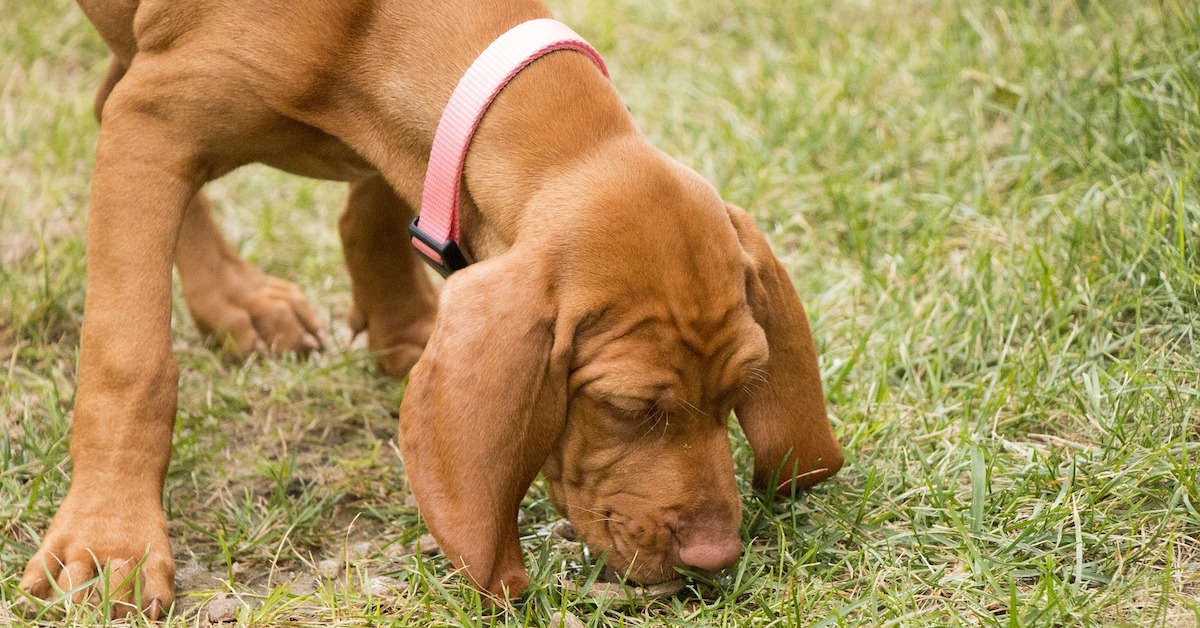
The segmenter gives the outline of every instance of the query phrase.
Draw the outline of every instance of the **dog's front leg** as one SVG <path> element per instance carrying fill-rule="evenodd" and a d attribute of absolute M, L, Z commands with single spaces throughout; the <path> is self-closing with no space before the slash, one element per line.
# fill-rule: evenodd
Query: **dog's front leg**
<path fill-rule="evenodd" d="M 353 305 L 350 324 L 355 332 L 367 330 L 369 348 L 378 353 L 378 365 L 382 371 L 396 378 L 403 378 L 420 357 L 432 330 L 436 315 L 438 294 L 408 238 L 407 224 L 414 214 L 412 208 L 400 199 L 384 179 L 376 176 L 351 184 L 345 209 L 339 221 L 339 228 L 346 264 L 352 281 Z"/>
<path fill-rule="evenodd" d="M 172 257 L 185 208 L 202 181 L 198 155 L 161 102 L 139 101 L 129 94 L 148 93 L 125 84 L 135 77 L 127 75 L 108 102 L 102 124 L 90 203 L 87 241 L 88 275 L 77 394 L 70 451 L 73 464 L 73 482 L 38 550 L 26 568 L 20 587 L 41 598 L 55 599 L 67 593 L 76 601 L 96 601 L 105 594 L 114 602 L 113 615 L 123 615 L 139 607 L 154 617 L 173 603 L 174 571 L 162 505 L 162 489 L 168 464 L 177 399 L 177 367 L 170 344 Z M 103 571 L 107 572 L 108 591 L 88 583 Z"/>

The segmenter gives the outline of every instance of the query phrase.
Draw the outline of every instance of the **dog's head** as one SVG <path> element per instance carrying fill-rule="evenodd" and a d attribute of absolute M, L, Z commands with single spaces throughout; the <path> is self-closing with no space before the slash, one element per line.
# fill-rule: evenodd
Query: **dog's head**
<path fill-rule="evenodd" d="M 545 188 L 526 212 L 520 238 L 508 252 L 459 271 L 446 285 L 439 319 L 425 353 L 412 372 L 402 407 L 402 448 L 410 483 L 429 527 L 447 555 L 482 589 L 497 596 L 519 594 L 527 584 L 516 527 L 518 505 L 538 472 L 544 472 L 553 501 L 595 553 L 608 552 L 608 565 L 646 584 L 673 578 L 677 567 L 714 571 L 735 562 L 740 553 L 741 500 L 736 487 L 726 421 L 732 409 L 755 452 L 754 485 L 787 493 L 833 475 L 843 462 L 827 417 L 807 318 L 787 275 L 743 210 L 724 204 L 712 188 L 693 172 L 643 148 L 635 160 L 598 160 Z"/>

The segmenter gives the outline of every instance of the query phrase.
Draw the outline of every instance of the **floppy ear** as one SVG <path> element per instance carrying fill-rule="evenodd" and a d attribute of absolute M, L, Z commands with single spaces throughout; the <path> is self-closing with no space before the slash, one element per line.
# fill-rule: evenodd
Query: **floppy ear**
<path fill-rule="evenodd" d="M 424 353 L 412 370 L 401 408 L 401 448 L 409 482 L 422 514 L 444 553 L 482 590 L 497 597 L 518 596 L 530 582 L 524 568 L 517 530 L 517 514 L 520 502 L 561 435 L 565 419 L 566 375 L 571 349 L 571 333 L 556 334 L 556 313 L 548 279 L 534 257 L 514 250 L 455 273 L 444 286 L 439 316 Z"/>
<path fill-rule="evenodd" d="M 782 494 L 809 487 L 835 474 L 843 465 L 843 456 L 827 416 L 815 349 L 805 312 L 787 272 L 772 253 L 765 238 L 745 211 L 735 206 L 726 206 L 748 260 L 746 283 L 747 298 L 756 321 L 764 330 L 769 345 L 769 358 L 765 370 L 765 382 L 735 408 L 735 413 L 753 450 L 755 459 L 753 484 L 760 489 L 776 489 Z"/>

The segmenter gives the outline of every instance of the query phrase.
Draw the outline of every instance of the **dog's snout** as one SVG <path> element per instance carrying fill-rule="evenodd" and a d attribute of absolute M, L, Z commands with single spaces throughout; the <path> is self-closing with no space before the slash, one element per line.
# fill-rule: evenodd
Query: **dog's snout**
<path fill-rule="evenodd" d="M 727 514 L 710 513 L 706 516 L 683 521 L 676 531 L 679 547 L 678 558 L 685 567 L 706 572 L 718 572 L 736 563 L 740 558 L 743 548 L 738 531 L 740 516 Z"/>
<path fill-rule="evenodd" d="M 709 572 L 718 572 L 736 563 L 740 558 L 742 551 L 742 544 L 737 535 L 716 537 L 704 536 L 694 536 L 680 546 L 679 558 L 687 567 Z"/>

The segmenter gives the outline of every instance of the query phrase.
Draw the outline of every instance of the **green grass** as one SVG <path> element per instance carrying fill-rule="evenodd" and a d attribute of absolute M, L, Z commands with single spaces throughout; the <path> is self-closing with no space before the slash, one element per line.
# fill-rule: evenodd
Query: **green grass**
<path fill-rule="evenodd" d="M 544 534 L 555 516 L 539 484 L 530 494 L 521 531 L 535 585 L 512 610 L 490 611 L 441 561 L 407 553 L 423 531 L 408 497 L 394 440 L 402 385 L 376 378 L 368 355 L 345 330 L 349 293 L 334 226 L 344 189 L 251 167 L 210 186 L 230 236 L 244 255 L 269 272 L 302 283 L 335 333 L 335 348 L 308 362 L 259 358 L 233 365 L 201 347 L 178 297 L 174 329 L 182 374 L 175 451 L 165 498 L 180 577 L 174 625 L 204 625 L 206 601 L 224 591 L 246 600 L 241 619 L 252 625 L 543 625 L 554 611 L 568 609 L 590 625 L 815 625 L 1180 626 L 1200 623 L 1200 346 L 1200 13 L 1186 0 L 968 1 L 743 0 L 737 3 L 554 0 L 551 7 L 601 49 L 631 110 L 653 142 L 714 181 L 726 198 L 750 209 L 791 271 L 813 321 L 831 413 L 849 461 L 839 477 L 794 502 L 767 502 L 747 489 L 747 447 L 735 436 L 747 512 L 742 533 L 750 546 L 740 564 L 715 582 L 692 581 L 682 595 L 665 599 L 599 600 L 584 593 L 600 572 L 598 560 Z M 0 0 L 0 577 L 0 622 L 15 620 L 17 579 L 68 486 L 67 448 L 83 296 L 85 209 L 96 129 L 90 101 L 106 65 L 106 50 L 79 10 L 66 0 Z M 63 612 L 81 624 L 102 621 L 93 611 L 75 606 Z M 408 586 L 398 594 L 378 586 L 385 575 Z"/>

